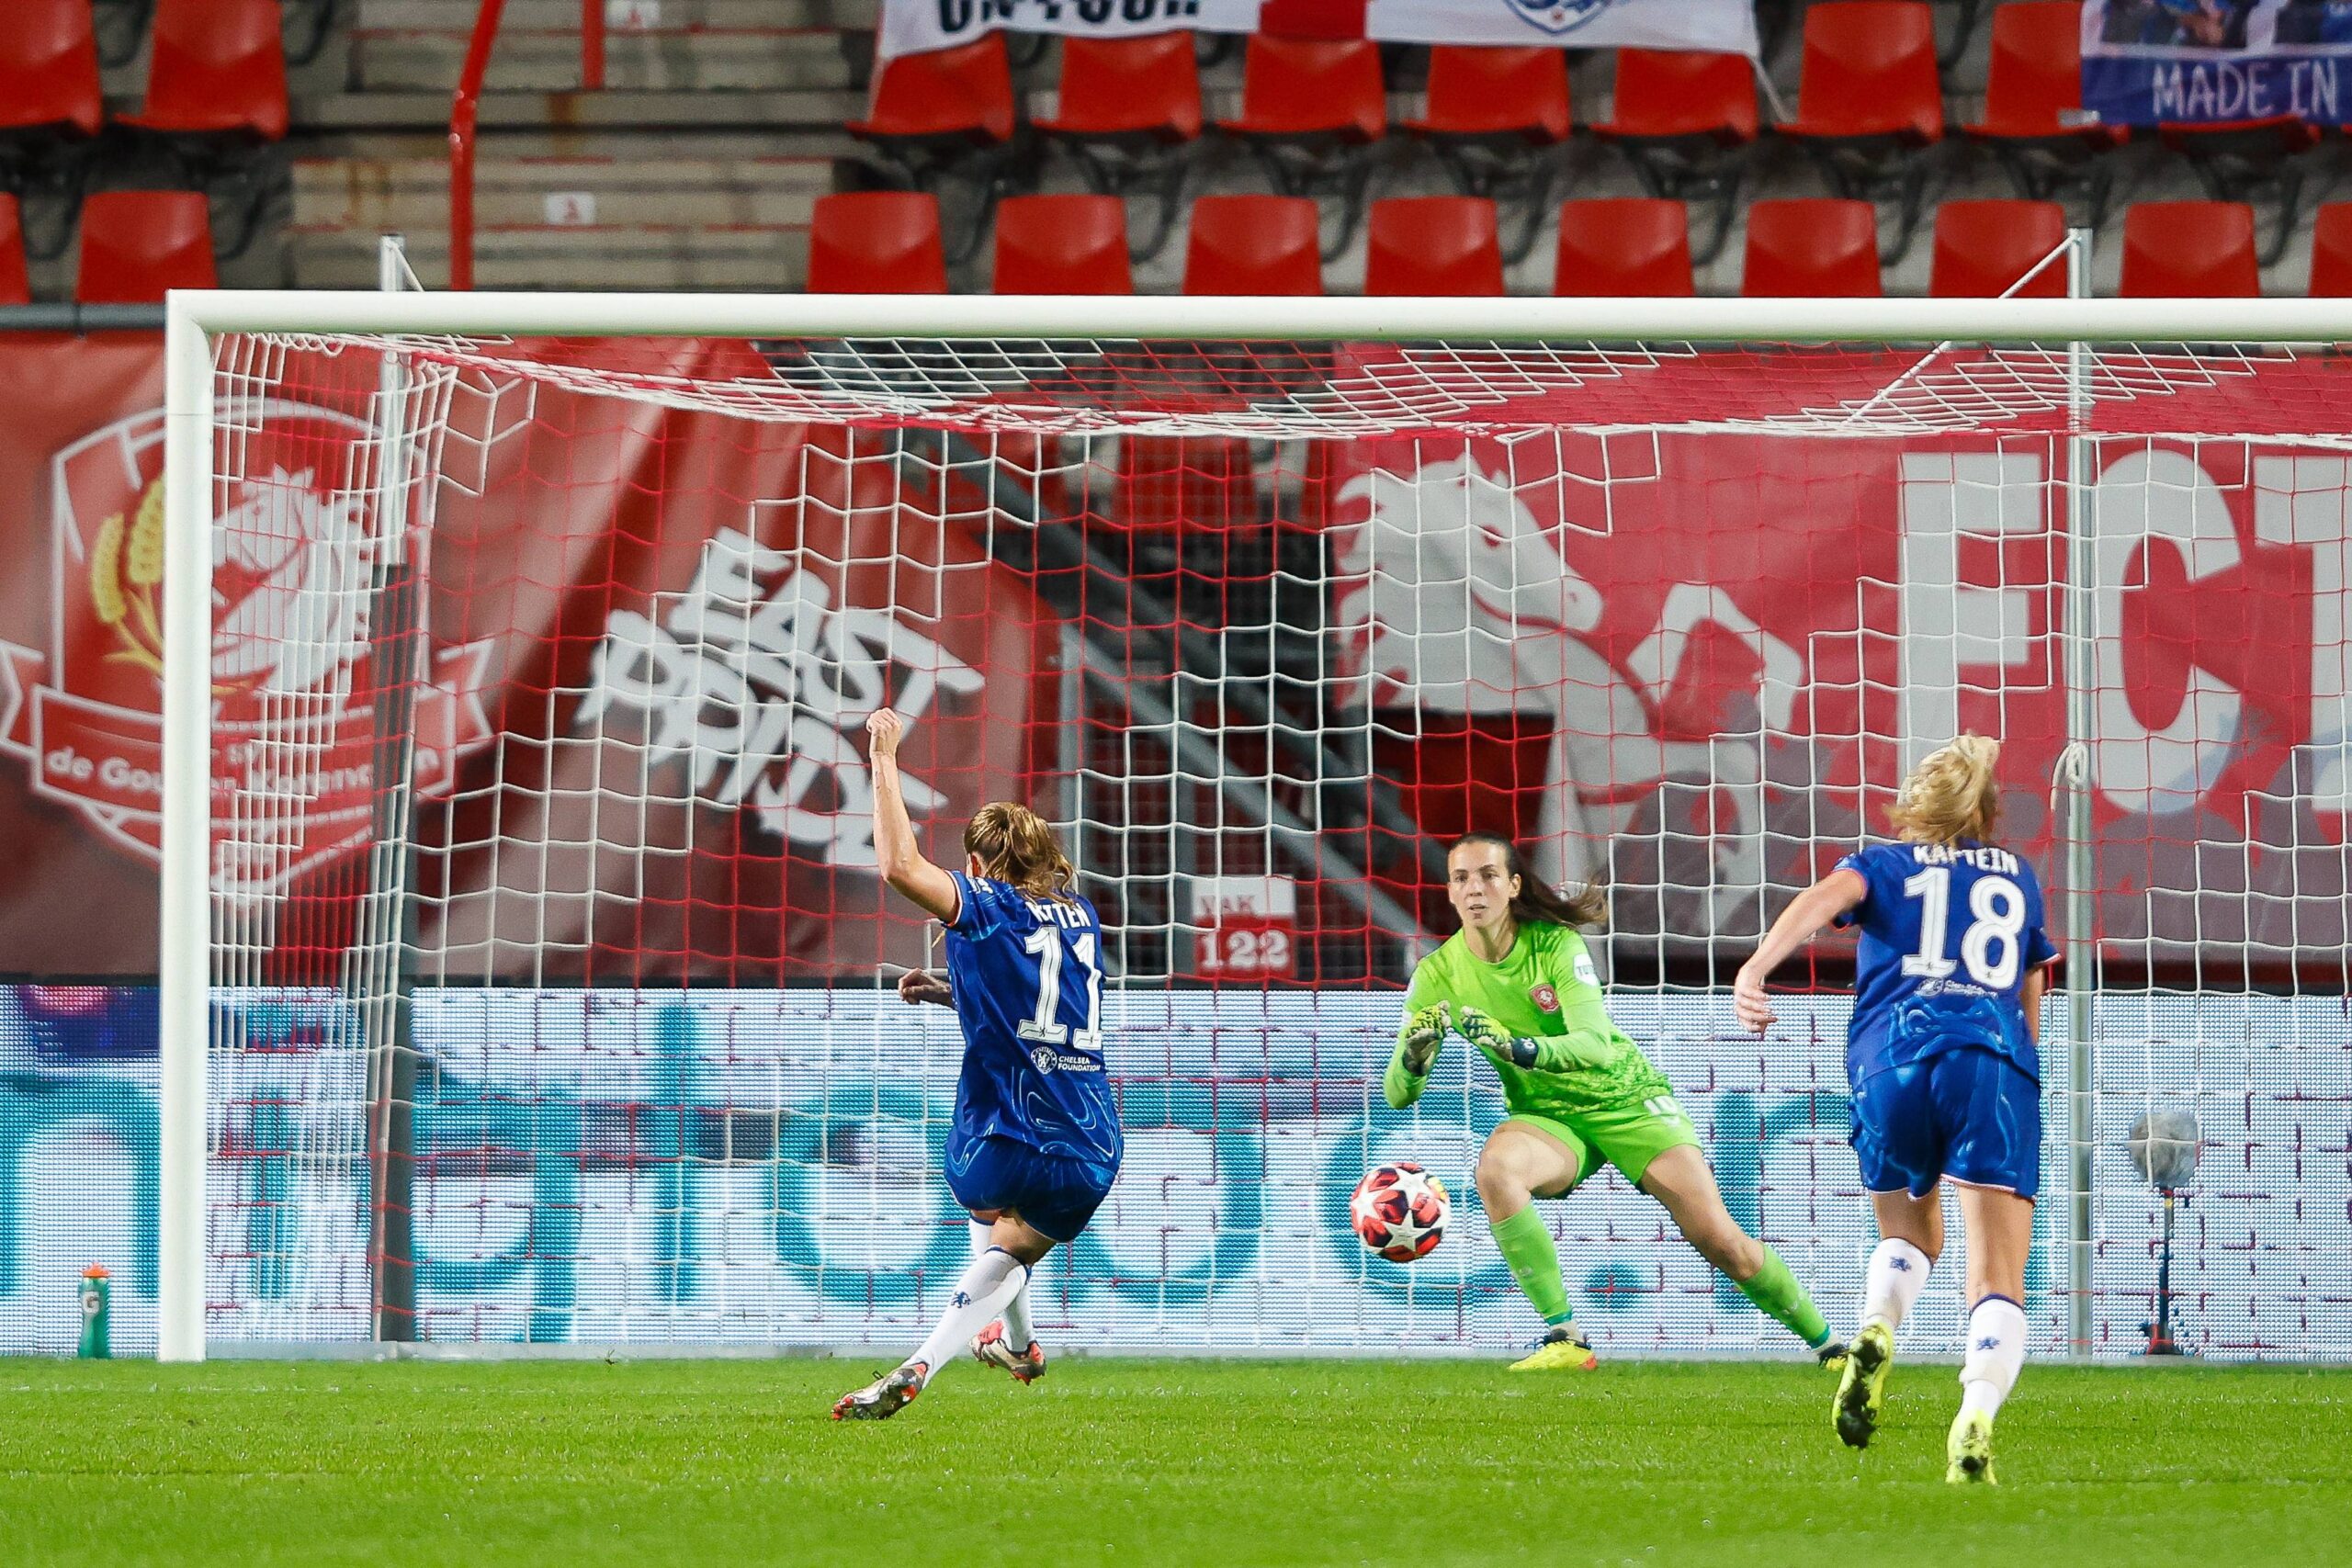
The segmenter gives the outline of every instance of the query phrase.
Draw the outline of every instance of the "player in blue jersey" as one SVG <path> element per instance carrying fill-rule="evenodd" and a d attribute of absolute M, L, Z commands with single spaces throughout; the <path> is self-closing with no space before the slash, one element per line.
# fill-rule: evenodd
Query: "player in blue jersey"
<path fill-rule="evenodd" d="M 912 1401 L 946 1360 L 965 1349 L 1027 1383 L 1045 1372 L 1045 1357 L 1029 1328 L 1024 1292 L 1030 1271 L 1057 1245 L 1075 1241 L 1110 1190 L 1123 1155 L 1123 1136 L 1105 1068 L 1100 1029 L 1102 931 L 1094 906 L 1073 891 L 1074 870 L 1047 825 L 1028 808 L 1002 801 L 984 806 L 964 830 L 965 869 L 950 873 L 922 855 L 901 793 L 896 753 L 905 727 L 896 713 L 883 708 L 868 719 L 878 868 L 888 885 L 945 926 L 946 977 L 916 971 L 899 983 L 903 998 L 951 1006 L 966 1040 L 953 1120 L 944 1156 L 948 1188 L 987 1233 L 930 1337 L 899 1368 L 835 1403 L 834 1418 L 886 1419 Z"/>
<path fill-rule="evenodd" d="M 1734 1009 L 1742 1023 L 1759 1033 L 1776 1021 L 1762 983 L 1827 922 L 1860 928 L 1848 1055 L 1852 1141 L 1883 1236 L 1870 1262 L 1861 1321 L 1834 1406 L 1838 1433 L 1851 1447 L 1867 1446 L 1879 1416 L 1895 1333 L 1943 1247 L 1939 1180 L 1956 1185 L 1965 1228 L 1969 1324 L 1962 1408 L 1948 1438 L 1949 1482 L 1992 1482 L 1991 1426 L 2021 1368 L 2027 1328 L 2021 1300 L 2042 1139 L 2037 1023 L 2053 948 L 2043 929 L 2043 898 L 2030 865 L 1989 841 L 1996 823 L 1996 741 L 1968 734 L 1925 758 L 1907 779 L 1890 815 L 1902 841 L 1860 850 L 1791 903 L 1736 978 Z"/>

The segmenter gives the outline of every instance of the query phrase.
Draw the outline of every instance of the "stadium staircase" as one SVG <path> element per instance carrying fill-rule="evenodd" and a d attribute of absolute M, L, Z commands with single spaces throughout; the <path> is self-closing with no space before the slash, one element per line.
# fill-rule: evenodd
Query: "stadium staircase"
<path fill-rule="evenodd" d="M 481 102 L 477 191 L 477 287 L 752 289 L 795 286 L 803 274 L 810 205 L 836 184 L 836 162 L 855 150 L 842 126 L 863 107 L 875 14 L 873 0 L 648 0 L 608 7 L 605 88 L 582 93 L 578 0 L 515 0 L 508 6 Z M 294 107 L 306 143 L 293 162 L 285 263 L 290 281 L 300 287 L 372 287 L 377 234 L 390 229 L 406 234 L 413 264 L 429 287 L 447 276 L 449 105 L 477 9 L 476 0 L 359 0 L 340 52 L 340 75 L 315 77 Z"/>

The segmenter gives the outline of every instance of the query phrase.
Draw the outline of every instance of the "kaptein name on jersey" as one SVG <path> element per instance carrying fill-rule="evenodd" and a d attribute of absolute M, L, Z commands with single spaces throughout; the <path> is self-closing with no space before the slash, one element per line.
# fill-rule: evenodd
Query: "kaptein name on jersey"
<path fill-rule="evenodd" d="M 2017 856 L 2007 850 L 1990 846 L 1970 846 L 1945 844 L 1917 844 L 1910 846 L 1916 864 L 1946 865 L 1964 863 L 1982 871 L 2014 875 L 2019 874 L 2021 863 Z"/>

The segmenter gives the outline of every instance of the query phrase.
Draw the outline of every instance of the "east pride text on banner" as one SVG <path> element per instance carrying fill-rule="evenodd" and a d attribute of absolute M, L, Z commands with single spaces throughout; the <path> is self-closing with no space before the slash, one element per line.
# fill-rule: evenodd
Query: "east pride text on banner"
<path fill-rule="evenodd" d="M 2087 0 L 2082 14 L 2083 102 L 2086 121 L 2113 125 L 2209 124 L 2296 117 L 2323 126 L 2342 123 L 2352 96 L 2352 0 Z"/>
<path fill-rule="evenodd" d="M 882 58 L 953 47 L 1001 29 L 1113 39 L 1177 30 L 1245 33 L 1260 31 L 1310 37 L 1364 37 L 1396 42 L 1529 45 L 1553 41 L 1574 48 L 1634 47 L 1758 54 L 1758 37 L 1752 0 L 885 0 L 878 42 Z"/>

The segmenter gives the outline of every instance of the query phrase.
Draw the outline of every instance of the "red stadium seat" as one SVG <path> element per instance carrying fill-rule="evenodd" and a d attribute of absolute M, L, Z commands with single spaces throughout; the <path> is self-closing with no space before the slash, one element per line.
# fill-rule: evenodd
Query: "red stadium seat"
<path fill-rule="evenodd" d="M 1227 132 L 1247 138 L 1279 139 L 1326 138 L 1356 144 L 1380 140 L 1386 128 L 1386 101 L 1377 43 L 1363 39 L 1287 39 L 1261 33 L 1250 35 L 1246 45 L 1241 114 L 1220 124 Z"/>
<path fill-rule="evenodd" d="M 13 0 L 0 27 L 0 130 L 98 134 L 105 118 L 90 0 Z"/>
<path fill-rule="evenodd" d="M 2128 298 L 2233 298 L 2259 296 L 2261 284 L 2254 231 L 2254 210 L 2247 203 L 2211 201 L 2170 201 L 2134 204 L 2126 210 L 2120 293 Z"/>
<path fill-rule="evenodd" d="M 1781 132 L 1804 140 L 1892 137 L 1916 145 L 1939 141 L 1943 130 L 1941 86 L 1937 69 L 1932 10 L 1923 0 L 1835 0 L 1809 6 L 1805 13 L 1798 118 Z"/>
<path fill-rule="evenodd" d="M 1348 244 L 1361 220 L 1371 167 L 1363 149 L 1386 134 L 1386 101 L 1378 44 L 1363 38 L 1327 39 L 1288 38 L 1261 32 L 1250 35 L 1245 47 L 1241 113 L 1219 123 L 1221 130 L 1242 141 L 1279 194 L 1296 197 L 1331 195 L 1341 198 L 1336 246 Z"/>
<path fill-rule="evenodd" d="M 1894 201 L 1897 205 L 1890 257 L 1905 254 L 1924 213 L 1930 150 L 1943 135 L 1944 121 L 1931 7 L 1921 0 L 1835 0 L 1805 10 L 1798 117 L 1779 132 L 1804 149 L 1838 197 Z"/>
<path fill-rule="evenodd" d="M 1963 128 L 1970 140 L 1993 151 L 2020 197 L 2042 201 L 2063 194 L 2079 193 L 2086 198 L 2091 226 L 2103 222 L 2114 176 L 2106 154 L 2129 141 L 2129 128 L 2082 123 L 2080 36 L 2082 24 L 2080 0 L 2013 0 L 1995 12 L 1986 96 L 1983 118 Z"/>
<path fill-rule="evenodd" d="M 1490 199 L 1468 197 L 1392 197 L 1372 204 L 1363 293 L 1373 296 L 1501 296 L 1505 291 L 1496 206 Z"/>
<path fill-rule="evenodd" d="M 1592 127 L 1598 136 L 1616 141 L 1700 137 L 1727 147 L 1752 142 L 1758 135 L 1759 122 L 1754 64 L 1743 55 L 1625 49 L 1618 51 L 1612 120 Z"/>
<path fill-rule="evenodd" d="M 1761 200 L 1750 206 L 1742 294 L 1748 297 L 1826 298 L 1875 297 L 1882 292 L 1874 207 L 1858 199 Z"/>
<path fill-rule="evenodd" d="M 1203 197 L 1193 204 L 1182 292 L 1201 296 L 1312 296 L 1323 293 L 1318 248 L 1318 210 L 1308 198 L 1255 195 Z"/>
<path fill-rule="evenodd" d="M 211 288 L 218 286 L 207 199 L 201 193 L 184 191 L 117 191 L 93 195 L 83 204 L 75 299 L 83 303 L 160 303 L 172 288 Z"/>
<path fill-rule="evenodd" d="M 1977 200 L 1943 203 L 1936 214 L 1929 294 L 1944 298 L 1990 298 L 2003 296 L 2030 273 L 2030 279 L 2015 288 L 2015 298 L 2062 298 L 2067 295 L 2067 265 L 2063 255 L 2034 270 L 2065 241 L 2065 209 L 2058 203 L 2015 200 Z"/>
<path fill-rule="evenodd" d="M 2316 298 L 2352 298 L 2352 201 L 2323 205 L 2316 213 L 2312 229 L 2312 250 L 2308 293 Z"/>
<path fill-rule="evenodd" d="M 990 33 L 972 43 L 949 49 L 898 56 L 885 63 L 876 74 L 867 118 L 845 127 L 854 136 L 879 143 L 959 144 L 981 148 L 1011 141 L 1018 122 L 1010 69 L 1001 33 Z"/>
<path fill-rule="evenodd" d="M 1623 150 L 1649 197 L 1709 203 L 1711 217 L 1708 238 L 1695 258 L 1704 264 L 1719 254 L 1736 220 L 1740 183 L 1759 127 L 1755 65 L 1745 56 L 1626 49 L 1617 51 L 1613 118 L 1592 128 L 1596 137 Z"/>
<path fill-rule="evenodd" d="M 276 141 L 286 135 L 288 113 L 286 69 L 281 42 L 278 0 L 157 0 L 151 28 L 152 60 L 144 108 L 122 122 L 150 130 L 177 134 L 234 132 Z"/>
<path fill-rule="evenodd" d="M 992 291 L 998 294 L 1121 295 L 1132 292 L 1125 202 L 1115 197 L 1094 195 L 1044 195 L 1008 198 L 998 205 Z"/>
<path fill-rule="evenodd" d="M 1470 140 L 1541 146 L 1565 141 L 1572 131 L 1566 52 L 1559 48 L 1440 45 L 1430 49 L 1425 115 L 1406 129 L 1430 140 Z"/>
<path fill-rule="evenodd" d="M 1204 117 L 1193 33 L 1181 31 L 1130 38 L 1102 39 L 1074 37 L 1064 39 L 1058 109 L 1054 118 L 1038 122 L 1038 129 L 1057 138 L 1093 142 L 1170 144 L 1192 141 L 1202 133 Z"/>
<path fill-rule="evenodd" d="M 1971 138 L 1986 141 L 2062 139 L 2105 146 L 2120 143 L 2127 134 L 2121 128 L 2081 124 L 2082 107 L 2080 40 L 2081 0 L 2012 0 L 1995 10 L 1985 98 L 1982 118 L 1963 129 Z"/>
<path fill-rule="evenodd" d="M 825 293 L 944 293 L 948 290 L 937 201 L 928 192 L 868 192 L 830 195 L 817 199 L 811 218 L 808 291 Z"/>
<path fill-rule="evenodd" d="M 2257 246 L 2257 263 L 2264 265 L 2275 264 L 2284 254 L 2291 239 L 2294 219 L 2299 209 L 2307 155 L 2321 143 L 2320 128 L 2291 113 L 2236 121 L 2162 125 L 2157 131 L 2161 143 L 2185 160 L 2211 201 L 2228 203 L 2273 197 L 2278 214 L 2267 243 Z"/>
<path fill-rule="evenodd" d="M 30 303 L 30 293 L 27 258 L 22 238 L 17 198 L 13 195 L 0 192 L 0 306 Z"/>
<path fill-rule="evenodd" d="M 1560 209 L 1554 294 L 1560 296 L 1687 297 L 1695 293 L 1686 208 L 1680 201 L 1653 198 L 1569 200 Z"/>

